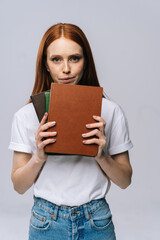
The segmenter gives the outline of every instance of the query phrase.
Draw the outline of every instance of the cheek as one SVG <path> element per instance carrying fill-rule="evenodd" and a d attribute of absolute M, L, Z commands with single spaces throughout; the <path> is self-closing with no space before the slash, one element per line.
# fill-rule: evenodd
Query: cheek
<path fill-rule="evenodd" d="M 82 74 L 84 69 L 84 64 L 79 64 L 81 65 L 77 66 L 76 70 L 77 74 Z"/>
<path fill-rule="evenodd" d="M 59 73 L 59 69 L 56 67 L 52 67 L 54 66 L 50 67 L 50 74 L 53 75 L 57 75 Z"/>

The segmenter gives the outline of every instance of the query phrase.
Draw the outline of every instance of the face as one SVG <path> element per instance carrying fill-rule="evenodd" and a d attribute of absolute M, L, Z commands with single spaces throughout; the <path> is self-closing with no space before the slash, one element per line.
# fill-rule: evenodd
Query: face
<path fill-rule="evenodd" d="M 85 58 L 84 60 L 83 50 L 80 45 L 73 41 L 65 38 L 61 37 L 50 44 L 47 49 L 47 59 L 46 66 L 52 78 L 55 83 L 72 84 L 76 84 L 79 82 L 83 75 L 84 69 L 84 64 Z"/>

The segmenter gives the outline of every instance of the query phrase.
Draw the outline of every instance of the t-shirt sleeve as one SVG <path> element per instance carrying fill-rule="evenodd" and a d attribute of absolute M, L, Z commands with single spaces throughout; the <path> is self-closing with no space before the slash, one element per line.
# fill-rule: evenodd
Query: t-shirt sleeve
<path fill-rule="evenodd" d="M 124 152 L 130 150 L 133 146 L 133 145 L 130 139 L 129 132 L 128 122 L 124 112 L 120 106 L 118 105 L 113 116 L 113 119 L 111 129 L 110 137 L 107 151 L 108 151 L 109 154 L 112 155 Z"/>
<path fill-rule="evenodd" d="M 12 150 L 22 152 L 28 153 L 32 153 L 32 151 L 31 146 L 30 146 L 27 132 L 27 128 L 24 124 L 24 121 L 20 119 L 17 115 L 16 113 L 13 118 L 12 126 L 11 131 L 11 140 L 9 145 L 9 149 Z"/>

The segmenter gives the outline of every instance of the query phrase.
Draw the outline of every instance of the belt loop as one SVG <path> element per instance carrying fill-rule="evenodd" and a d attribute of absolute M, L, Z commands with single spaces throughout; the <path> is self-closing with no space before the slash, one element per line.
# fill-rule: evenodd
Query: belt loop
<path fill-rule="evenodd" d="M 55 206 L 54 213 L 52 217 L 52 219 L 57 220 L 58 210 L 59 207 L 56 205 Z"/>
<path fill-rule="evenodd" d="M 87 205 L 85 203 L 83 206 L 86 219 L 89 220 L 91 216 L 88 212 Z"/>

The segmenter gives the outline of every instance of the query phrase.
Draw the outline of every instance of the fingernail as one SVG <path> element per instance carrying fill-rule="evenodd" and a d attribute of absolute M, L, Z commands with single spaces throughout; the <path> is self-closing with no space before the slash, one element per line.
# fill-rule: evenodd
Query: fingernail
<path fill-rule="evenodd" d="M 90 127 L 90 124 L 86 124 L 86 127 Z"/>
<path fill-rule="evenodd" d="M 84 143 L 87 141 L 83 140 L 83 144 Z"/>
<path fill-rule="evenodd" d="M 94 118 L 97 118 L 97 116 L 93 115 Z"/>
<path fill-rule="evenodd" d="M 83 137 L 87 135 L 86 134 L 82 134 Z"/>
<path fill-rule="evenodd" d="M 51 123 L 51 124 L 55 124 L 57 122 L 54 121 L 52 122 Z"/>
<path fill-rule="evenodd" d="M 53 134 L 57 134 L 57 132 L 53 132 Z"/>

